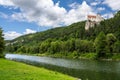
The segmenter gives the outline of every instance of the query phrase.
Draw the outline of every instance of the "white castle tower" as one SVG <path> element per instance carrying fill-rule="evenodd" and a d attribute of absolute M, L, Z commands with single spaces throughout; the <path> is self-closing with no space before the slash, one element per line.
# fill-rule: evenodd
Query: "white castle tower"
<path fill-rule="evenodd" d="M 103 21 L 105 19 L 98 14 L 96 15 L 89 15 L 87 16 L 87 20 L 85 26 L 85 30 L 87 30 L 91 27 L 94 27 L 95 25 L 99 25 L 101 21 Z"/>

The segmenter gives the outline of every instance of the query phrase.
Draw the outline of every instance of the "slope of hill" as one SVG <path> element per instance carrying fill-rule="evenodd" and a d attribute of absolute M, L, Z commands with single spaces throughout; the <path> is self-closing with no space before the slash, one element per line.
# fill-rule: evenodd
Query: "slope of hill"
<path fill-rule="evenodd" d="M 10 41 L 10 42 L 14 42 L 19 41 L 28 42 L 29 44 L 29 40 L 31 43 L 33 40 L 36 41 L 40 41 L 40 42 L 45 40 L 49 38 L 60 39 L 66 40 L 70 38 L 71 37 L 77 37 L 77 38 L 81 36 L 79 34 L 81 33 L 82 35 L 82 32 L 85 32 L 81 30 L 84 30 L 84 23 L 86 22 L 77 22 L 79 23 L 75 23 L 69 26 L 64 27 L 60 27 L 47 30 L 48 31 L 38 32 L 34 34 L 30 34 L 22 36 Z M 78 35 L 76 35 L 77 33 Z"/>
<path fill-rule="evenodd" d="M 25 53 L 29 53 L 33 54 L 34 53 L 38 53 L 43 54 L 41 53 L 54 54 L 58 53 L 60 54 L 69 55 L 67 54 L 77 56 L 81 55 L 81 53 L 96 53 L 96 49 L 95 40 L 102 31 L 106 36 L 107 39 L 107 37 L 111 33 L 114 38 L 115 36 L 115 40 L 113 40 L 108 37 L 110 40 L 108 41 L 106 40 L 106 45 L 110 44 L 109 43 L 109 41 L 113 41 L 114 42 L 110 45 L 109 46 L 112 46 L 112 52 L 110 52 L 109 48 L 106 48 L 106 52 L 104 53 L 120 53 L 120 18 L 120 10 L 114 17 L 107 20 L 102 21 L 97 27 L 97 25 L 92 28 L 88 29 L 90 30 L 85 30 L 84 25 L 85 27 L 85 21 L 72 24 L 72 25 L 64 27 L 60 27 L 52 29 L 46 30 L 48 31 L 39 32 L 32 34 L 30 34 L 22 36 L 10 41 L 7 41 L 6 46 L 7 44 L 6 51 L 10 52 Z"/>

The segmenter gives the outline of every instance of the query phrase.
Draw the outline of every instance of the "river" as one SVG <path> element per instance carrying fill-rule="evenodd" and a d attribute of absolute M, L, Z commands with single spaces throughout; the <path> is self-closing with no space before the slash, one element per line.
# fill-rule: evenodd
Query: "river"
<path fill-rule="evenodd" d="M 37 66 L 46 68 L 52 70 L 60 72 L 66 74 L 70 75 L 74 77 L 81 78 L 83 80 L 120 80 L 120 61 L 99 61 L 87 60 L 71 59 L 56 58 L 46 57 L 30 56 L 26 55 L 14 54 L 6 54 L 6 59 L 18 61 Z"/>

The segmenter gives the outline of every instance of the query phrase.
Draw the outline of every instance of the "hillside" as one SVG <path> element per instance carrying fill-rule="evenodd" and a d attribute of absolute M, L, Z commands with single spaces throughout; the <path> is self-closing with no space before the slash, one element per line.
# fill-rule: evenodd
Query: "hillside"
<path fill-rule="evenodd" d="M 22 36 L 10 41 L 10 42 L 14 42 L 19 41 L 17 42 L 22 41 L 25 43 L 34 42 L 32 41 L 37 42 L 39 41 L 40 42 L 45 40 L 49 38 L 54 39 L 59 39 L 66 40 L 72 37 L 74 38 L 77 37 L 75 38 L 80 38 L 80 35 L 78 34 L 82 34 L 83 31 L 84 33 L 84 23 L 86 22 L 77 22 L 79 23 L 75 23 L 69 26 L 55 28 L 47 30 L 42 32 L 38 32 L 33 34 L 30 34 Z M 76 35 L 77 34 L 79 35 Z"/>
<path fill-rule="evenodd" d="M 50 54 L 60 53 L 62 54 L 66 53 L 66 55 L 68 55 L 67 53 L 73 53 L 78 56 L 82 53 L 95 53 L 96 51 L 96 49 L 94 43 L 95 40 L 102 31 L 106 36 L 110 34 L 111 34 L 116 38 L 114 44 L 110 45 L 112 46 L 112 52 L 110 52 L 108 51 L 110 50 L 105 50 L 111 53 L 120 53 L 120 21 L 120 11 L 118 12 L 117 12 L 113 18 L 108 19 L 101 22 L 100 25 L 94 27 L 89 29 L 90 30 L 85 30 L 84 25 L 85 27 L 85 21 L 76 23 L 73 24 L 65 27 L 60 27 L 52 29 L 46 30 L 48 31 L 39 32 L 32 34 L 30 34 L 22 36 L 10 41 L 7 41 L 6 46 L 7 44 L 6 51 L 10 52 L 25 53 L 29 53 L 33 54 L 34 53 L 41 54 L 45 53 Z M 113 48 L 113 45 L 117 45 L 115 46 Z M 107 45 L 107 42 L 106 43 Z"/>

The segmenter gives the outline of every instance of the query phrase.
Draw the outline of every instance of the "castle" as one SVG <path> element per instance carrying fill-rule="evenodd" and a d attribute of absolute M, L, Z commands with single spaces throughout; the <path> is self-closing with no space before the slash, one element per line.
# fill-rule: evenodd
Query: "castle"
<path fill-rule="evenodd" d="M 98 14 L 96 15 L 89 15 L 87 16 L 87 20 L 85 26 L 85 30 L 87 30 L 91 27 L 94 27 L 95 25 L 99 25 L 101 21 L 103 21 L 105 19 Z"/>

